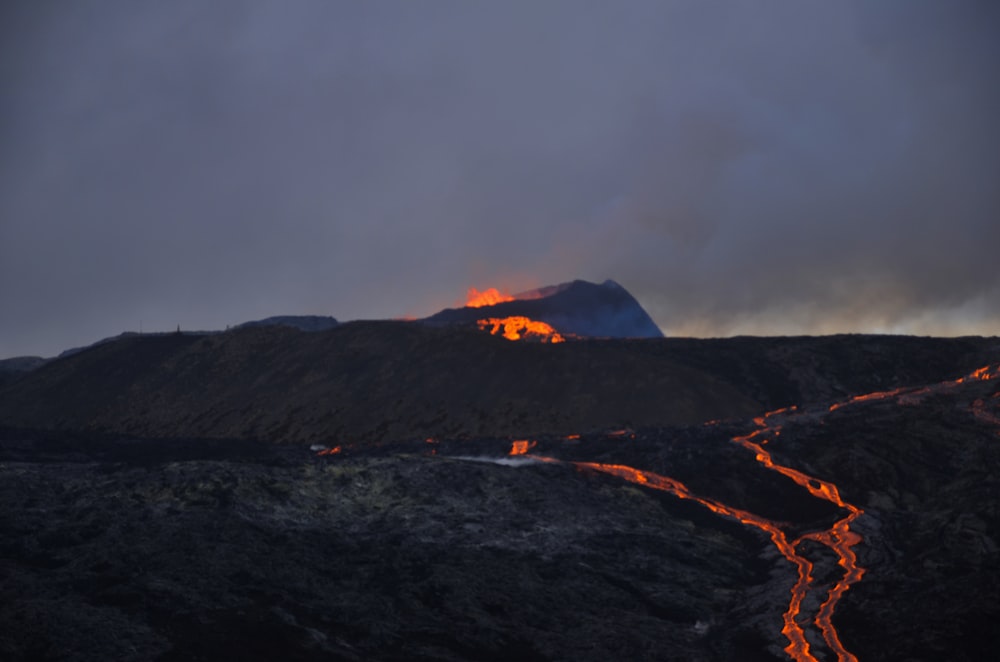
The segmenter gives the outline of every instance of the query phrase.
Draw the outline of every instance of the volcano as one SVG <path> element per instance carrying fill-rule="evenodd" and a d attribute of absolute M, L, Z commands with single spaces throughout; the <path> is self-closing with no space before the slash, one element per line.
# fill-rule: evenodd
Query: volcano
<path fill-rule="evenodd" d="M 484 318 L 501 319 L 516 317 L 526 318 L 547 324 L 566 337 L 615 338 L 661 338 L 663 334 L 655 323 L 634 297 L 622 286 L 611 280 L 596 284 L 581 280 L 574 281 L 524 292 L 492 304 L 445 309 L 421 321 L 434 325 L 473 324 Z"/>

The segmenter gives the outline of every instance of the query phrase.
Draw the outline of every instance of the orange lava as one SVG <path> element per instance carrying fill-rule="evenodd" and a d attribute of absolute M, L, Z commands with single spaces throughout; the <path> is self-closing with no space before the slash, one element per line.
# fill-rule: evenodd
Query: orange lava
<path fill-rule="evenodd" d="M 857 557 L 852 548 L 863 541 L 861 536 L 850 529 L 850 524 L 862 514 L 863 510 L 843 500 L 836 485 L 813 477 L 789 467 L 775 463 L 771 455 L 763 446 L 767 439 L 755 440 L 766 435 L 779 436 L 781 427 L 767 424 L 767 419 L 785 411 L 780 410 L 755 419 L 760 429 L 746 436 L 736 437 L 732 441 L 754 452 L 756 460 L 767 468 L 790 478 L 813 496 L 830 502 L 848 511 L 848 515 L 834 523 L 829 530 L 806 534 L 793 542 L 791 547 L 797 548 L 801 541 L 808 539 L 825 545 L 837 555 L 839 564 L 844 570 L 844 576 L 829 590 L 827 599 L 820 607 L 814 622 L 820 630 L 827 645 L 837 656 L 838 662 L 857 662 L 857 658 L 844 648 L 832 623 L 832 618 L 836 604 L 847 590 L 861 579 L 866 570 L 857 564 Z M 803 650 L 789 635 L 790 645 L 785 649 L 794 660 L 813 660 L 807 645 Z M 801 599 L 796 602 L 793 588 L 793 599 L 785 616 L 786 627 L 798 615 Z M 806 561 L 811 572 L 812 562 Z"/>
<path fill-rule="evenodd" d="M 958 379 L 955 383 L 962 383 L 968 381 L 980 380 L 983 381 L 995 379 L 1000 377 L 1000 365 L 991 366 L 987 365 L 976 370 L 964 377 Z"/>
<path fill-rule="evenodd" d="M 972 403 L 971 410 L 974 416 L 981 421 L 996 426 L 1000 426 L 1000 392 L 995 392 L 988 399 L 978 398 Z M 956 381 L 960 383 L 964 380 L 990 380 L 1000 378 L 1000 365 L 986 366 L 975 371 L 966 377 Z M 1000 431 L 996 431 L 999 436 Z"/>
<path fill-rule="evenodd" d="M 790 642 L 785 650 L 797 662 L 819 662 L 810 652 L 803 628 L 795 620 L 811 581 L 812 563 L 795 552 L 798 541 L 792 544 L 777 523 L 749 512 L 728 506 L 720 502 L 695 495 L 680 481 L 648 471 L 640 470 L 626 465 L 571 461 L 566 463 L 577 467 L 603 472 L 636 484 L 671 493 L 682 499 L 692 500 L 721 515 L 732 517 L 745 524 L 759 529 L 767 533 L 781 554 L 796 566 L 798 578 L 791 592 L 791 602 L 784 616 L 783 632 Z M 555 458 L 540 456 L 532 456 L 537 460 L 554 463 L 565 463 Z"/>
<path fill-rule="evenodd" d="M 803 540 L 811 540 L 826 546 L 836 554 L 845 575 L 828 589 L 826 600 L 821 604 L 814 619 L 828 647 L 837 657 L 838 662 L 857 662 L 857 658 L 845 649 L 832 622 L 835 607 L 845 592 L 863 577 L 865 569 L 859 565 L 853 547 L 862 542 L 862 536 L 849 527 L 863 513 L 862 509 L 843 500 L 836 485 L 775 462 L 772 456 L 763 446 L 768 441 L 765 437 L 778 437 L 782 427 L 768 423 L 771 418 L 795 413 L 796 407 L 772 411 L 753 420 L 759 428 L 746 436 L 734 437 L 732 441 L 754 452 L 756 461 L 768 469 L 790 478 L 813 496 L 830 502 L 847 511 L 847 515 L 837 521 L 827 530 L 809 533 L 791 541 L 778 523 L 757 515 L 693 493 L 681 482 L 671 478 L 625 465 L 584 462 L 568 462 L 578 468 L 587 468 L 610 474 L 636 484 L 671 493 L 680 498 L 692 500 L 721 515 L 732 517 L 745 524 L 766 532 L 782 556 L 797 567 L 797 579 L 791 590 L 791 597 L 783 618 L 782 632 L 789 642 L 784 651 L 796 662 L 817 662 L 799 620 L 803 603 L 811 588 L 814 563 L 796 551 Z M 528 447 L 519 447 L 517 441 L 510 454 L 526 454 Z M 533 456 L 537 459 L 548 462 L 563 462 L 554 458 Z"/>
<path fill-rule="evenodd" d="M 551 326 L 545 323 L 521 316 L 513 316 L 504 318 L 489 318 L 478 320 L 477 323 L 480 329 L 489 329 L 491 334 L 495 335 L 500 334 L 508 340 L 532 339 L 542 342 L 557 343 L 564 342 L 565 338 Z"/>
<path fill-rule="evenodd" d="M 835 403 L 829 407 L 829 411 L 834 411 L 845 406 L 859 402 L 881 400 L 896 396 L 903 393 L 908 389 L 900 388 L 888 391 L 878 392 L 874 392 L 862 395 L 854 396 L 849 399 L 839 403 Z"/>
<path fill-rule="evenodd" d="M 514 300 L 513 296 L 504 294 L 495 288 L 490 288 L 481 292 L 472 286 L 468 291 L 465 306 L 475 308 L 493 305 Z"/>
<path fill-rule="evenodd" d="M 536 441 L 522 440 L 516 440 L 512 442 L 512 445 L 509 455 L 524 455 L 532 448 L 538 443 Z"/>
<path fill-rule="evenodd" d="M 342 452 L 342 446 L 337 446 L 332 448 L 321 450 L 316 453 L 320 456 L 329 455 L 333 455 L 338 454 Z"/>
<path fill-rule="evenodd" d="M 988 365 L 979 368 L 966 375 L 956 379 L 922 387 L 901 387 L 887 391 L 876 392 L 855 396 L 829 406 L 831 412 L 846 406 L 860 402 L 880 400 L 898 397 L 898 404 L 911 405 L 919 403 L 921 399 L 927 395 L 950 389 L 962 384 L 977 381 L 986 381 L 1000 378 L 1000 365 Z"/>

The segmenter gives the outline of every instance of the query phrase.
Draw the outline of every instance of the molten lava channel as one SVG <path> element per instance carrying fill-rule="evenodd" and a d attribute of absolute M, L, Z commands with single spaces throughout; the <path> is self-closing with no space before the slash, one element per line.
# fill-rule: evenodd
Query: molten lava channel
<path fill-rule="evenodd" d="M 795 551 L 799 541 L 789 542 L 787 536 L 777 523 L 747 511 L 729 506 L 721 502 L 695 495 L 683 482 L 652 472 L 641 470 L 626 465 L 571 461 L 567 462 L 547 456 L 530 456 L 544 462 L 569 464 L 578 468 L 589 469 L 609 474 L 635 484 L 670 493 L 682 499 L 695 501 L 717 514 L 734 518 L 744 524 L 766 532 L 781 555 L 797 567 L 797 580 L 792 589 L 790 605 L 784 616 L 784 624 L 782 632 L 790 642 L 785 649 L 793 659 L 799 662 L 819 662 L 809 652 L 809 644 L 804 631 L 796 620 L 802 602 L 807 594 L 812 577 L 812 563 Z M 854 660 L 853 656 L 842 659 Z"/>
<path fill-rule="evenodd" d="M 781 555 L 796 567 L 797 578 L 791 590 L 789 604 L 783 616 L 782 633 L 790 643 L 783 649 L 795 662 L 819 662 L 812 652 L 803 627 L 799 622 L 803 602 L 811 589 L 814 563 L 797 551 L 804 539 L 825 545 L 835 553 L 845 574 L 829 590 L 815 617 L 814 621 L 829 649 L 837 656 L 838 662 L 857 662 L 857 658 L 845 649 L 832 622 L 835 607 L 845 592 L 863 577 L 865 570 L 859 564 L 853 547 L 862 542 L 862 537 L 849 527 L 863 513 L 862 509 L 843 500 L 836 485 L 775 462 L 770 453 L 763 448 L 769 436 L 779 436 L 782 427 L 768 422 L 773 418 L 794 413 L 796 408 L 785 408 L 753 419 L 758 429 L 747 435 L 733 438 L 733 442 L 754 452 L 756 461 L 768 469 L 790 478 L 813 496 L 828 501 L 847 511 L 847 515 L 837 521 L 827 530 L 808 533 L 792 541 L 777 522 L 718 501 L 693 494 L 687 486 L 678 480 L 625 465 L 574 461 L 564 462 L 574 466 L 603 472 L 636 484 L 671 493 L 681 499 L 693 500 L 717 514 L 734 518 L 744 524 L 766 532 Z M 531 445 L 526 441 L 518 441 L 512 446 L 511 454 L 526 455 Z M 565 463 L 555 457 L 531 456 L 544 462 Z"/>
<path fill-rule="evenodd" d="M 512 441 L 510 455 L 530 457 L 541 462 L 564 464 L 605 473 L 633 483 L 673 494 L 678 498 L 695 501 L 715 513 L 732 518 L 767 533 L 780 554 L 797 568 L 797 579 L 791 590 L 789 605 L 783 616 L 782 632 L 789 642 L 784 650 L 795 662 L 819 662 L 812 652 L 800 619 L 802 605 L 811 588 L 814 564 L 798 552 L 800 544 L 807 540 L 819 543 L 833 551 L 844 572 L 843 577 L 831 586 L 813 621 L 830 651 L 836 655 L 838 662 L 857 662 L 857 658 L 845 649 L 832 622 L 836 605 L 847 590 L 864 576 L 865 569 L 860 566 L 853 548 L 864 540 L 862 536 L 851 529 L 852 523 L 865 512 L 861 508 L 843 500 L 837 485 L 776 462 L 764 446 L 772 438 L 780 435 L 782 428 L 777 422 L 797 413 L 795 406 L 773 411 L 753 419 L 757 429 L 746 435 L 734 437 L 731 441 L 753 452 L 756 460 L 767 469 L 788 477 L 815 497 L 829 502 L 846 511 L 847 515 L 836 521 L 829 529 L 807 533 L 791 542 L 779 523 L 718 501 L 693 494 L 685 484 L 672 478 L 626 465 L 565 460 L 528 453 L 538 442 L 525 439 Z M 1000 379 L 1000 365 L 983 367 L 965 376 L 929 387 L 907 389 L 902 388 L 856 396 L 830 406 L 828 412 L 856 403 L 898 397 L 899 404 L 912 404 L 917 397 L 972 381 Z M 972 413 L 985 422 L 1000 424 L 1000 420 L 982 398 L 971 405 Z M 343 448 L 336 447 L 320 451 L 319 455 L 338 455 Z M 564 440 L 578 440 L 580 435 L 570 434 Z M 994 393 L 989 400 L 1000 398 L 1000 393 Z M 426 443 L 436 443 L 434 439 L 428 438 Z"/>
<path fill-rule="evenodd" d="M 759 429 L 747 435 L 735 437 L 732 441 L 754 452 L 756 461 L 771 470 L 790 478 L 813 496 L 830 502 L 847 511 L 848 515 L 837 521 L 827 530 L 805 534 L 791 543 L 793 552 L 803 540 L 813 540 L 831 549 L 838 556 L 838 563 L 844 570 L 844 576 L 831 587 L 814 620 L 830 650 L 836 654 L 839 662 L 857 662 L 857 658 L 845 649 L 832 622 L 835 607 L 844 593 L 862 578 L 865 571 L 858 563 L 853 547 L 864 540 L 859 534 L 851 530 L 850 526 L 864 511 L 860 508 L 843 500 L 836 485 L 775 462 L 769 452 L 763 448 L 768 436 L 779 436 L 782 426 L 768 423 L 768 419 L 794 412 L 794 407 L 769 413 L 754 420 Z M 811 577 L 803 586 L 802 596 L 797 595 L 798 584 L 793 589 L 791 602 L 785 614 L 785 633 L 791 643 L 785 650 L 796 661 L 816 660 L 804 639 L 799 640 L 797 634 L 802 631 L 795 621 Z M 807 560 L 806 577 L 811 573 L 812 563 Z M 800 581 L 803 575 L 800 565 Z"/>

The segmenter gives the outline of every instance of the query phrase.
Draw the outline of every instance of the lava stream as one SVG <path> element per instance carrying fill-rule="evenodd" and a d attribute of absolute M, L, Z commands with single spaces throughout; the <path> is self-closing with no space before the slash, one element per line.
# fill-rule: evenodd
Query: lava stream
<path fill-rule="evenodd" d="M 848 511 L 848 515 L 834 523 L 830 530 L 806 534 L 792 543 L 794 549 L 802 540 L 809 539 L 827 546 L 838 556 L 838 563 L 844 570 L 844 577 L 830 588 L 827 599 L 820 607 L 815 620 L 829 648 L 836 653 L 839 662 L 857 662 L 857 658 L 845 649 L 831 621 L 836 605 L 847 590 L 861 579 L 866 569 L 857 564 L 857 556 L 852 548 L 863 540 L 859 534 L 851 530 L 850 526 L 864 511 L 860 508 L 843 500 L 835 484 L 812 477 L 789 467 L 775 463 L 770 453 L 763 448 L 768 436 L 780 436 L 781 426 L 767 423 L 769 419 L 796 412 L 795 406 L 774 411 L 753 419 L 759 429 L 747 435 L 733 438 L 734 442 L 754 452 L 756 460 L 767 468 L 786 476 L 809 491 L 814 496 L 828 501 Z M 973 381 L 985 381 L 1000 378 L 1000 365 L 987 365 L 957 379 L 922 388 L 901 388 L 855 396 L 830 406 L 831 412 L 850 404 L 898 397 L 901 404 L 913 404 L 922 396 Z M 973 403 L 973 413 L 984 419 L 984 406 Z"/>
<path fill-rule="evenodd" d="M 811 652 L 804 630 L 797 620 L 812 580 L 813 563 L 796 551 L 805 539 L 825 545 L 836 554 L 845 575 L 829 589 L 827 598 L 820 606 L 814 621 L 829 649 L 837 655 L 838 662 L 857 662 L 857 658 L 845 649 L 832 622 L 835 607 L 845 592 L 863 577 L 865 569 L 859 565 L 853 548 L 864 540 L 862 536 L 851 529 L 851 524 L 864 513 L 862 509 L 843 500 L 836 485 L 775 462 L 764 446 L 770 438 L 779 436 L 783 428 L 769 420 L 796 414 L 797 407 L 788 407 L 754 418 L 757 429 L 746 435 L 734 437 L 731 441 L 754 452 L 756 461 L 768 469 L 790 478 L 813 496 L 829 502 L 849 512 L 827 530 L 808 533 L 790 542 L 778 523 L 757 515 L 693 493 L 681 481 L 625 465 L 563 460 L 528 453 L 538 442 L 527 440 L 515 440 L 509 454 L 528 457 L 544 462 L 565 464 L 606 473 L 636 484 L 671 493 L 679 498 L 695 501 L 715 513 L 732 518 L 766 532 L 782 556 L 796 566 L 798 577 L 792 589 L 788 608 L 784 614 L 782 632 L 790 643 L 783 649 L 795 662 L 820 662 Z M 972 381 L 986 381 L 1000 378 L 1000 365 L 985 366 L 957 379 L 921 388 L 901 388 L 855 396 L 829 406 L 830 413 L 850 404 L 898 397 L 899 404 L 915 404 L 922 396 Z M 1000 420 L 982 398 L 971 405 L 972 413 L 986 422 L 1000 424 Z M 506 337 L 505 319 L 479 320 L 481 329 L 493 324 L 493 334 L 504 328 Z M 506 318 L 526 321 L 547 328 L 552 334 L 550 342 L 559 342 L 563 338 L 548 325 L 523 318 Z M 318 455 L 333 455 L 341 452 L 342 446 L 319 451 Z M 608 436 L 622 436 L 629 431 L 611 431 Z M 580 435 L 570 434 L 564 440 L 578 440 Z M 520 339 L 516 326 L 513 339 Z M 991 400 L 1000 397 L 1000 393 L 993 393 Z M 432 437 L 426 443 L 436 443 Z"/>
<path fill-rule="evenodd" d="M 983 366 L 961 377 L 929 386 L 921 387 L 901 387 L 887 391 L 875 392 L 851 397 L 843 401 L 832 404 L 827 409 L 831 412 L 846 406 L 861 402 L 883 400 L 899 396 L 898 403 L 903 404 L 917 404 L 923 396 L 954 388 L 962 384 L 978 381 L 988 381 L 1000 378 L 1000 364 Z M 767 415 L 771 416 L 780 412 L 780 410 Z"/>
<path fill-rule="evenodd" d="M 803 600 L 808 592 L 813 564 L 797 553 L 795 548 L 798 542 L 790 543 L 778 524 L 761 516 L 706 498 L 695 495 L 680 481 L 648 471 L 641 470 L 625 465 L 575 461 L 565 461 L 550 457 L 531 455 L 533 459 L 549 463 L 570 464 L 578 468 L 590 469 L 609 474 L 633 483 L 668 492 L 682 499 L 692 500 L 718 514 L 734 518 L 746 525 L 752 526 L 768 533 L 775 546 L 785 558 L 796 566 L 798 575 L 797 580 L 791 591 L 791 598 L 788 610 L 784 614 L 784 624 L 782 632 L 790 642 L 785 651 L 797 662 L 819 662 L 809 651 L 809 645 L 802 628 L 796 621 Z M 510 454 L 525 454 L 516 445 Z"/>
<path fill-rule="evenodd" d="M 851 523 L 863 513 L 862 509 L 842 500 L 836 484 L 821 480 L 789 467 L 775 463 L 771 455 L 763 446 L 767 439 L 755 440 L 766 435 L 778 436 L 781 430 L 780 426 L 768 424 L 766 419 L 795 410 L 791 409 L 779 410 L 754 419 L 759 429 L 748 435 L 735 437 L 732 441 L 754 452 L 756 461 L 769 469 L 790 478 L 797 484 L 805 488 L 813 496 L 830 502 L 848 511 L 848 515 L 834 523 L 829 530 L 806 534 L 795 541 L 792 547 L 797 547 L 802 540 L 809 539 L 820 543 L 831 549 L 838 556 L 838 563 L 844 570 L 844 576 L 829 591 L 827 599 L 821 606 L 814 621 L 820 630 L 827 645 L 837 656 L 839 662 L 857 662 L 857 658 L 845 649 L 831 621 L 835 607 L 844 593 L 864 575 L 865 569 L 858 565 L 856 555 L 852 548 L 864 539 L 850 528 Z"/>

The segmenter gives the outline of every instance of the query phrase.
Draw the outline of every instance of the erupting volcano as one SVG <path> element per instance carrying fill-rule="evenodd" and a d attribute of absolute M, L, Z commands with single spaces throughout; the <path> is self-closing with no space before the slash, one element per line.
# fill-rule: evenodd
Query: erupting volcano
<path fill-rule="evenodd" d="M 510 316 L 502 318 L 488 318 L 476 320 L 477 325 L 480 329 L 487 330 L 493 335 L 501 335 L 508 340 L 531 340 L 552 343 L 564 342 L 565 338 L 554 329 L 551 325 L 522 316 Z M 482 292 L 473 287 L 468 290 L 468 299 L 465 306 L 471 308 L 481 308 L 515 300 L 512 296 L 502 294 L 495 288 L 490 288 Z"/>
<path fill-rule="evenodd" d="M 634 297 L 614 281 L 606 281 L 599 285 L 579 280 L 507 296 L 495 287 L 480 291 L 471 287 L 464 307 L 443 310 L 421 321 L 437 326 L 470 324 L 503 336 L 511 340 L 528 339 L 555 342 L 570 338 L 604 337 L 609 338 L 645 338 L 662 337 L 660 330 Z"/>

